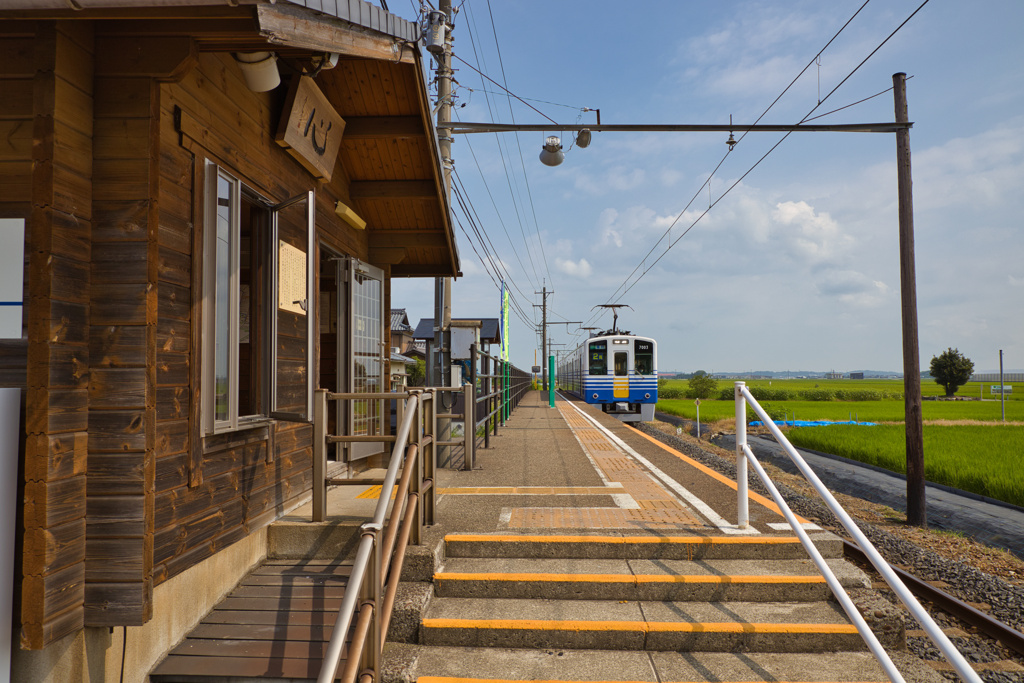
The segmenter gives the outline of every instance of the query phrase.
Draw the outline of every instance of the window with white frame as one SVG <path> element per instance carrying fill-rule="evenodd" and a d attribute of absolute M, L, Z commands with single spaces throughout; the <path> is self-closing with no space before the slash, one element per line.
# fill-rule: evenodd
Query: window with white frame
<path fill-rule="evenodd" d="M 203 285 L 202 386 L 201 396 L 204 433 L 216 433 L 251 425 L 269 417 L 306 421 L 311 414 L 312 388 L 312 316 L 309 307 L 312 272 L 313 196 L 311 191 L 275 205 L 263 198 L 227 170 L 209 161 L 206 166 L 206 201 Z"/>

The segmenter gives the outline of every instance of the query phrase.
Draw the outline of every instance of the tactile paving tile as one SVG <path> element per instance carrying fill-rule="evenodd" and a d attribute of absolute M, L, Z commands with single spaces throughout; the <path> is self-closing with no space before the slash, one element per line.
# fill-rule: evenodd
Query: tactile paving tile
<path fill-rule="evenodd" d="M 618 508 L 512 508 L 508 523 L 509 528 L 682 528 L 702 527 L 706 526 L 688 510 L 680 509 L 637 509 L 626 510 Z"/>

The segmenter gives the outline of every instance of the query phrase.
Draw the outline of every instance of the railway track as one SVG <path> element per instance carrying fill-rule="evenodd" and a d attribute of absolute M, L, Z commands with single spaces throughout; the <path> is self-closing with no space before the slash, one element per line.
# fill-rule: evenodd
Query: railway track
<path fill-rule="evenodd" d="M 999 620 L 925 581 L 897 567 L 893 567 L 894 571 L 915 596 L 932 604 L 943 611 L 974 627 L 980 632 L 997 641 L 1007 648 L 1013 650 L 1020 656 L 1024 656 L 1024 634 Z M 870 563 L 861 549 L 850 541 L 844 540 L 844 554 L 864 568 L 870 568 Z"/>
<path fill-rule="evenodd" d="M 959 649 L 977 669 L 986 683 L 1024 683 L 1024 634 L 1015 627 L 1024 623 L 1024 588 L 980 572 L 969 565 L 939 556 L 879 529 L 868 530 L 864 530 L 901 579 L 945 629 Z M 798 514 L 815 519 L 822 526 L 842 536 L 846 535 L 822 502 L 808 498 L 781 484 L 780 491 Z M 735 477 L 735 467 L 733 463 L 692 443 L 654 429 L 645 431 L 728 476 Z M 954 673 L 943 668 L 944 661 L 907 613 L 908 649 L 918 657 L 930 661 L 935 669 L 951 680 L 960 680 Z M 874 577 L 876 589 L 896 604 L 896 599 L 855 544 L 844 540 L 846 556 Z M 943 584 L 966 599 L 961 599 L 938 587 L 936 583 Z M 991 605 L 994 615 L 974 605 Z M 751 482 L 751 489 L 760 489 L 760 482 Z M 930 576 L 931 580 L 922 579 L 919 575 Z"/>

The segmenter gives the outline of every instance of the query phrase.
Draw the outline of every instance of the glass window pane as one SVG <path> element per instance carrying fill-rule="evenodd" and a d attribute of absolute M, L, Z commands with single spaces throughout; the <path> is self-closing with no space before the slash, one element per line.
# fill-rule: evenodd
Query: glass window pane
<path fill-rule="evenodd" d="M 382 378 L 381 345 L 383 341 L 381 317 L 382 285 L 380 281 L 356 271 L 352 279 L 353 321 L 352 343 L 353 363 L 353 391 L 359 393 L 374 393 L 383 391 Z M 383 433 L 382 400 L 353 400 L 353 435 L 374 435 Z"/>
<path fill-rule="evenodd" d="M 230 314 L 230 298 L 232 234 L 231 218 L 233 213 L 231 183 L 223 177 L 219 177 L 217 185 L 217 198 L 215 256 L 216 274 L 214 303 L 215 307 L 214 328 L 214 418 L 219 421 L 229 419 L 230 334 L 229 318 Z"/>
<path fill-rule="evenodd" d="M 589 375 L 603 375 L 607 374 L 606 346 L 606 342 L 597 342 L 589 344 Z"/>
<path fill-rule="evenodd" d="M 628 376 L 628 364 L 627 360 L 628 356 L 628 352 L 616 352 L 614 357 L 615 363 L 614 368 L 616 376 Z"/>

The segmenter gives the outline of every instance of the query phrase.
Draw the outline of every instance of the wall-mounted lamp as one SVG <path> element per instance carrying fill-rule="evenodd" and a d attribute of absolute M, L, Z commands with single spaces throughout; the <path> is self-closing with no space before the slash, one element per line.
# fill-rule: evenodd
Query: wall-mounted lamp
<path fill-rule="evenodd" d="M 277 66 L 277 54 L 270 52 L 256 52 L 252 53 L 234 53 L 234 57 L 241 69 L 248 88 L 255 92 L 267 92 L 277 87 L 281 81 Z"/>
<path fill-rule="evenodd" d="M 366 226 L 366 221 L 359 216 L 352 208 L 340 201 L 336 202 L 335 212 L 338 216 L 352 227 L 358 230 L 363 230 Z"/>
<path fill-rule="evenodd" d="M 541 162 L 549 166 L 556 166 L 561 164 L 564 160 L 564 155 L 559 137 L 555 136 L 548 136 L 539 157 Z"/>

